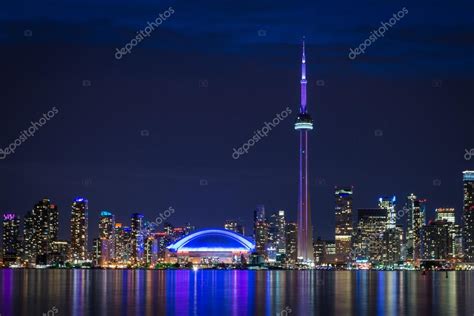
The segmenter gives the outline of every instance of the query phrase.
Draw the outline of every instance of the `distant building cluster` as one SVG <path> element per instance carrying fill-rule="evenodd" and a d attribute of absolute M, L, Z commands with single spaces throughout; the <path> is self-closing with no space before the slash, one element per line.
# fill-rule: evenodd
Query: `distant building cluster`
<path fill-rule="evenodd" d="M 80 197 L 72 202 L 70 215 L 70 240 L 59 240 L 59 210 L 57 205 L 45 198 L 38 202 L 21 220 L 17 213 L 3 213 L 2 260 L 4 266 L 21 267 L 74 267 L 78 266 L 103 267 L 153 267 L 160 264 L 179 264 L 184 266 L 188 263 L 212 266 L 221 263 L 259 267 L 299 268 L 309 263 L 298 255 L 298 226 L 296 222 L 289 221 L 283 209 L 267 214 L 264 205 L 258 205 L 254 211 L 252 236 L 247 237 L 244 225 L 236 220 L 227 220 L 222 228 L 196 231 L 194 226 L 187 224 L 181 227 L 173 227 L 169 222 L 158 225 L 145 220 L 144 215 L 137 213 L 132 214 L 128 226 L 116 220 L 115 215 L 109 211 L 100 211 L 98 225 L 100 234 L 92 240 L 92 252 L 89 247 L 88 233 L 89 227 L 88 200 Z M 419 268 L 425 266 L 443 267 L 461 262 L 474 263 L 474 171 L 463 171 L 464 200 L 461 223 L 457 223 L 454 208 L 435 208 L 435 218 L 427 220 L 426 215 L 427 200 L 411 194 L 400 204 L 395 196 L 383 196 L 379 198 L 377 208 L 359 208 L 355 217 L 353 213 L 353 187 L 335 187 L 335 240 L 324 240 L 317 238 L 313 243 L 313 267 L 318 268 L 334 267 L 360 269 L 380 269 Z"/>
<path fill-rule="evenodd" d="M 23 223 L 23 234 L 21 232 L 19 215 L 12 213 L 3 214 L 3 237 L 2 258 L 4 266 L 21 267 L 82 267 L 86 266 L 95 267 L 147 267 L 165 260 L 166 246 L 195 230 L 193 226 L 175 227 L 168 223 L 164 224 L 161 230 L 145 221 L 143 214 L 135 213 L 131 215 L 129 227 L 115 221 L 115 215 L 108 211 L 100 211 L 99 224 L 99 237 L 92 240 L 92 251 L 89 251 L 88 242 L 88 200 L 83 198 L 76 198 L 71 207 L 70 230 L 71 241 L 58 240 L 59 226 L 59 208 L 48 199 L 40 200 L 25 217 Z"/>
<path fill-rule="evenodd" d="M 426 215 L 427 200 L 411 194 L 399 205 L 396 196 L 383 196 L 379 198 L 377 207 L 357 209 L 357 214 L 353 214 L 353 187 L 335 187 L 335 239 L 331 240 L 316 239 L 313 244 L 314 254 L 314 267 L 319 268 L 333 267 L 338 268 L 369 269 L 425 268 L 429 267 L 452 268 L 454 264 L 463 262 L 474 263 L 474 171 L 463 171 L 464 204 L 461 224 L 456 223 L 455 208 L 435 208 L 435 218 L 427 220 Z M 279 265 L 283 267 L 298 267 L 303 261 L 297 254 L 297 224 L 286 220 L 284 211 L 279 211 L 266 217 L 264 206 L 258 206 L 254 213 L 254 237 L 256 244 L 256 262 L 269 265 Z"/>

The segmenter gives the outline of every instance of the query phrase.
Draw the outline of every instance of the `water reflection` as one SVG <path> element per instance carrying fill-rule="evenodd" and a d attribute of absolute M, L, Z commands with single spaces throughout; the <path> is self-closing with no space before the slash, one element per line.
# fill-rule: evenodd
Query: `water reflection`
<path fill-rule="evenodd" d="M 2 316 L 41 315 L 56 306 L 61 315 L 214 315 L 238 316 L 243 315 L 286 315 L 283 311 L 291 311 L 288 315 L 420 315 L 474 315 L 474 272 L 449 272 L 448 277 L 443 273 L 428 273 L 423 276 L 420 272 L 318 271 L 220 271 L 202 270 L 198 271 L 100 270 L 6 270 L 0 270 L 0 312 Z"/>

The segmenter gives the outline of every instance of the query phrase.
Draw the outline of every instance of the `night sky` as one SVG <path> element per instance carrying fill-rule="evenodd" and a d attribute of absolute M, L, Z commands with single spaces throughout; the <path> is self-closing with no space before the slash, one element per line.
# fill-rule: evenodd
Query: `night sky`
<path fill-rule="evenodd" d="M 129 224 L 130 213 L 142 212 L 150 221 L 170 206 L 176 210 L 169 222 L 178 225 L 190 222 L 200 228 L 222 226 L 226 219 L 240 218 L 251 232 L 253 210 L 257 204 L 265 204 L 268 213 L 284 208 L 292 221 L 296 219 L 298 168 L 298 133 L 292 130 L 299 104 L 299 85 L 302 35 L 306 35 L 308 72 L 308 108 L 314 119 L 315 129 L 310 136 L 311 203 L 315 236 L 334 238 L 334 185 L 354 185 L 354 209 L 376 207 L 379 195 L 395 194 L 402 203 L 410 192 L 428 199 L 428 218 L 432 218 L 435 207 L 455 207 L 459 218 L 462 205 L 462 170 L 474 169 L 474 155 L 470 161 L 464 158 L 465 151 L 474 148 L 473 118 L 474 28 L 472 1 L 291 1 L 147 1 L 143 0 L 63 1 L 29 1 L 3 3 L 0 13 L 0 105 L 0 148 L 8 147 L 32 123 L 55 106 L 60 112 L 0 162 L 0 212 L 12 211 L 24 216 L 42 197 L 49 197 L 60 208 L 61 238 L 68 238 L 71 203 L 78 195 L 89 199 L 89 239 L 96 237 L 98 229 L 98 212 L 110 209 L 121 223 Z M 232 157 L 233 148 L 238 148 L 288 106 L 294 112 L 236 161 Z M 405 6 L 409 13 L 354 60 L 348 58 L 349 49 L 358 47 L 375 30 Z M 113 55 L 170 6 L 173 14 L 119 61 Z"/>

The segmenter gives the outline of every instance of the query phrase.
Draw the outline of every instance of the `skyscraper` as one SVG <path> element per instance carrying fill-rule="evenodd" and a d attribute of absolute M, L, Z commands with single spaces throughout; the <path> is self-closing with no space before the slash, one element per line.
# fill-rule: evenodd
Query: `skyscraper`
<path fill-rule="evenodd" d="M 143 263 L 145 252 L 145 240 L 143 232 L 144 215 L 137 213 L 133 213 L 131 217 L 131 232 L 132 238 L 131 242 L 132 250 L 132 261 L 138 264 Z"/>
<path fill-rule="evenodd" d="M 242 224 L 235 220 L 227 220 L 224 225 L 224 228 L 227 230 L 233 231 L 240 234 L 244 235 L 246 233 Z"/>
<path fill-rule="evenodd" d="M 420 249 L 421 258 L 431 260 L 448 259 L 449 232 L 449 223 L 445 220 L 441 221 L 431 221 L 426 225 L 421 228 L 421 251 Z"/>
<path fill-rule="evenodd" d="M 418 199 L 414 194 L 408 195 L 406 208 L 408 209 L 407 228 L 407 259 L 416 261 L 421 259 L 421 228 L 425 225 L 426 221 L 426 199 Z"/>
<path fill-rule="evenodd" d="M 88 200 L 81 198 L 76 198 L 72 205 L 71 220 L 71 245 L 70 249 L 71 253 L 71 260 L 75 263 L 81 263 L 88 260 Z"/>
<path fill-rule="evenodd" d="M 439 221 L 445 220 L 450 223 L 455 224 L 455 209 L 453 208 L 436 208 L 435 213 L 436 211 L 436 220 Z"/>
<path fill-rule="evenodd" d="M 45 198 L 37 203 L 30 212 L 29 211 L 25 217 L 24 234 L 24 260 L 31 264 L 36 264 L 45 265 L 50 263 L 53 250 L 53 242 L 57 240 L 59 231 L 59 212 L 57 206 L 51 203 L 50 199 Z"/>
<path fill-rule="evenodd" d="M 464 257 L 466 262 L 474 262 L 474 171 L 464 171 L 463 174 L 464 199 L 463 212 L 463 231 L 464 253 Z"/>
<path fill-rule="evenodd" d="M 352 185 L 349 187 L 335 187 L 335 197 L 336 201 L 335 212 L 335 233 L 336 255 L 338 262 L 343 262 L 347 261 L 351 250 L 353 226 L 352 219 L 353 190 Z"/>
<path fill-rule="evenodd" d="M 403 225 L 398 225 L 394 228 L 390 228 L 386 229 L 383 235 L 383 247 L 382 254 L 383 252 L 382 260 L 386 266 L 392 266 L 400 262 L 402 258 L 403 231 Z"/>
<path fill-rule="evenodd" d="M 309 157 L 308 148 L 308 131 L 313 130 L 313 122 L 311 116 L 307 111 L 306 96 L 306 84 L 307 86 L 306 73 L 305 44 L 303 40 L 302 59 L 301 94 L 301 103 L 298 116 L 295 125 L 295 130 L 299 131 L 300 140 L 299 157 L 299 189 L 297 218 L 298 228 L 298 248 L 297 255 L 299 260 L 308 261 L 313 261 L 314 259 L 312 235 L 313 237 L 310 203 L 308 161 Z"/>
<path fill-rule="evenodd" d="M 297 259 L 297 224 L 294 222 L 287 222 L 286 225 L 286 239 L 285 237 L 286 245 L 286 262 L 290 264 L 292 264 L 296 263 Z"/>
<path fill-rule="evenodd" d="M 105 211 L 100 212 L 99 225 L 99 229 L 100 249 L 101 255 L 99 264 L 102 265 L 107 264 L 115 258 L 115 216 L 111 212 Z"/>
<path fill-rule="evenodd" d="M 265 214 L 265 210 L 264 205 L 257 205 L 257 206 L 254 212 L 254 237 L 256 244 L 255 250 L 257 254 L 264 256 L 266 255 L 266 248 L 268 240 L 268 225 L 267 220 Z"/>
<path fill-rule="evenodd" d="M 285 212 L 282 210 L 278 210 L 280 211 L 274 213 L 270 216 L 269 225 L 268 243 L 275 249 L 276 260 L 280 262 L 286 253 L 286 237 L 285 226 L 286 228 Z"/>
<path fill-rule="evenodd" d="M 358 259 L 365 259 L 373 263 L 377 263 L 383 261 L 383 239 L 386 228 L 387 216 L 387 211 L 384 209 L 358 209 L 358 234 L 356 238 L 357 254 Z"/>
<path fill-rule="evenodd" d="M 7 213 L 3 215 L 3 230 L 2 241 L 3 247 L 2 251 L 3 263 L 7 266 L 17 263 L 20 258 L 20 242 L 19 238 L 20 232 L 20 218 L 15 214 L 11 213 Z"/>
<path fill-rule="evenodd" d="M 448 229 L 449 238 L 448 239 L 448 259 L 462 259 L 462 231 L 460 225 L 456 224 L 455 213 L 455 208 L 436 208 L 436 222 L 446 222 Z"/>
<path fill-rule="evenodd" d="M 387 211 L 387 220 L 386 229 L 392 229 L 396 227 L 396 210 L 395 212 L 396 197 L 394 196 L 384 196 L 379 198 L 379 208 L 384 209 Z"/>

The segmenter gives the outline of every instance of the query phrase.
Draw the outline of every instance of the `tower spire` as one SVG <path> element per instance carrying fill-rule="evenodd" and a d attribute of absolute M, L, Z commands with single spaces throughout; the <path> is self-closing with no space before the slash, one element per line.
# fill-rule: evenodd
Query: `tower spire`
<path fill-rule="evenodd" d="M 309 155 L 308 151 L 309 143 L 308 139 L 309 137 L 308 132 L 313 129 L 313 122 L 311 117 L 306 108 L 306 84 L 307 86 L 306 73 L 305 40 L 303 37 L 302 47 L 301 80 L 301 102 L 300 111 L 295 124 L 295 130 L 298 130 L 300 135 L 299 162 L 299 188 L 298 203 L 297 224 L 298 228 L 297 255 L 298 259 L 307 263 L 314 260 L 313 251 L 313 245 L 312 241 L 313 231 L 311 216 L 309 185 L 309 173 L 308 169 Z"/>
<path fill-rule="evenodd" d="M 302 44 L 302 57 L 301 72 L 302 70 L 301 77 L 301 102 L 300 113 L 306 113 L 306 83 L 307 85 L 306 76 L 306 68 L 305 47 L 305 37 L 303 37 Z"/>

